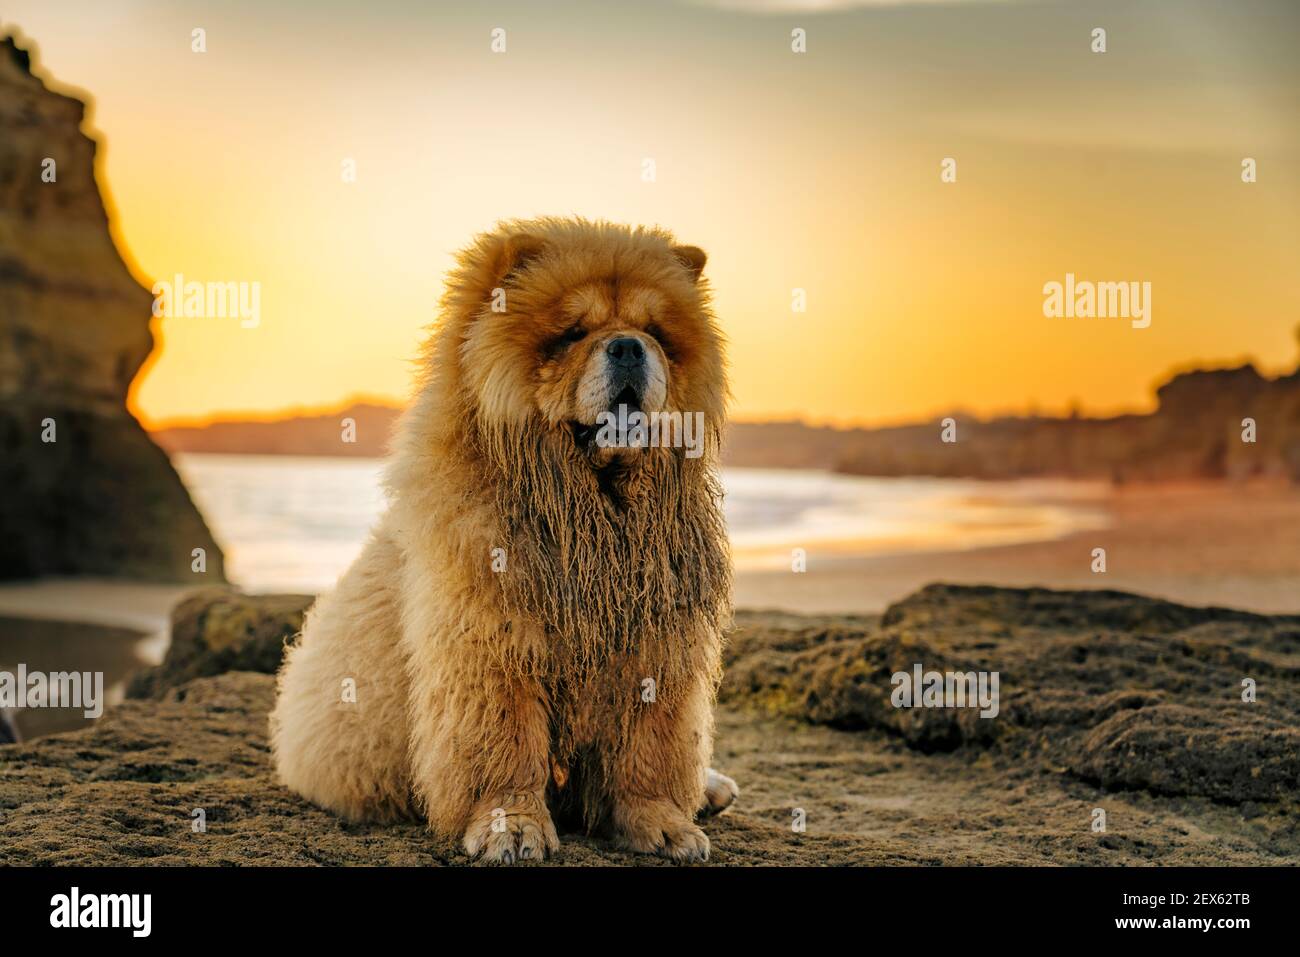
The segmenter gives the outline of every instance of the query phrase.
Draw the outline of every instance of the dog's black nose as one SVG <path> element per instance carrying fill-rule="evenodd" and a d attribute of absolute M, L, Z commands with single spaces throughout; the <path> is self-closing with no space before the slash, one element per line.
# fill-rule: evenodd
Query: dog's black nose
<path fill-rule="evenodd" d="M 634 337 L 619 337 L 610 341 L 606 348 L 607 355 L 617 367 L 630 368 L 641 365 L 645 359 L 645 352 L 644 347 L 640 340 Z"/>

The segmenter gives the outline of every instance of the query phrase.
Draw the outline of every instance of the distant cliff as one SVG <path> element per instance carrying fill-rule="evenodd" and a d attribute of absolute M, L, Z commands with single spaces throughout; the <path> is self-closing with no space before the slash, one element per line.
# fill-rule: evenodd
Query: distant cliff
<path fill-rule="evenodd" d="M 956 442 L 942 442 L 940 421 L 875 430 L 814 428 L 797 423 L 732 425 L 725 458 L 729 464 L 741 466 L 822 468 L 860 475 L 1007 478 L 1045 476 L 1134 480 L 1246 478 L 1258 476 L 1287 477 L 1300 482 L 1300 371 L 1274 379 L 1264 378 L 1250 365 L 1239 368 L 1178 374 L 1157 390 L 1158 408 L 1153 414 L 1099 418 L 1008 417 L 984 421 L 954 412 Z M 1254 442 L 1243 441 L 1244 419 L 1254 420 Z"/>
<path fill-rule="evenodd" d="M 133 278 L 114 245 L 94 173 L 95 142 L 80 131 L 85 108 L 79 100 L 50 91 L 32 71 L 29 56 L 10 37 L 0 43 L 0 579 L 51 574 L 85 574 L 194 582 L 191 554 L 196 547 L 206 550 L 206 580 L 222 580 L 222 555 L 163 451 L 153 444 L 124 406 L 129 385 L 152 349 L 150 293 Z"/>
<path fill-rule="evenodd" d="M 266 421 L 221 421 L 202 426 L 167 428 L 152 431 L 152 439 L 170 453 L 189 452 L 232 454 L 379 457 L 385 454 L 390 431 L 401 410 L 395 407 L 368 403 L 356 403 L 336 412 L 307 415 L 286 415 L 282 418 Z"/>

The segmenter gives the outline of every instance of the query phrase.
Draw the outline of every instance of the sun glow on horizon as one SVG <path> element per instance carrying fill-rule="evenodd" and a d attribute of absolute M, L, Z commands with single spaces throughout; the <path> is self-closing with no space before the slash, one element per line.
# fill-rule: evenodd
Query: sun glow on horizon
<path fill-rule="evenodd" d="M 747 14 L 720 4 L 651 9 L 627 2 L 506 3 L 486 12 L 379 1 L 364 8 L 144 3 L 111 12 L 91 3 L 48 5 L 16 0 L 4 19 L 37 45 L 42 74 L 92 95 L 100 177 L 124 257 L 145 284 L 179 274 L 202 281 L 260 283 L 262 319 L 255 329 L 226 318 L 153 320 L 161 346 L 131 388 L 131 410 L 149 427 L 343 408 L 357 395 L 400 406 L 455 250 L 499 219 L 554 213 L 662 226 L 707 251 L 716 309 L 728 339 L 735 417 L 840 425 L 901 423 L 961 408 L 975 414 L 1147 411 L 1169 370 L 1251 356 L 1266 372 L 1292 365 L 1300 306 L 1300 130 L 1293 113 L 1300 66 L 1284 52 L 1300 28 L 1300 10 L 1259 0 L 1269 17 L 1234 16 L 1231 4 L 1204 2 L 1106 9 L 1112 48 L 1102 56 L 1087 49 L 1094 13 L 1044 4 L 856 5 L 832 11 Z M 1044 318 L 1042 286 L 1069 273 L 1100 281 L 1151 282 L 1153 324 Z M 808 29 L 808 53 L 790 52 L 791 26 Z M 1240 181 L 1242 157 L 1258 159 L 1258 183 Z M 490 29 L 507 28 L 507 52 L 490 52 Z M 190 52 L 190 30 L 207 29 L 207 53 Z M 943 158 L 957 159 L 957 182 L 940 181 Z M 807 311 L 791 311 L 795 290 L 805 291 Z M 655 181 L 643 181 L 644 159 L 654 159 Z M 355 183 L 339 173 L 354 160 Z"/>

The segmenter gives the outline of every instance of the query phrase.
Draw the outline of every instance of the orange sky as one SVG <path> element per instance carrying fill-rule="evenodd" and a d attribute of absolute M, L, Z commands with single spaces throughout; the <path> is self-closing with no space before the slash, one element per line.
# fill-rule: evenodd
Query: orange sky
<path fill-rule="evenodd" d="M 737 417 L 799 417 L 818 422 L 894 422 L 946 411 L 1064 410 L 1075 400 L 1093 412 L 1149 407 L 1151 384 L 1174 366 L 1251 358 L 1274 370 L 1295 360 L 1300 248 L 1300 6 L 1281 2 L 1095 4 L 1083 9 L 1036 3 L 873 3 L 743 0 L 685 3 L 582 2 L 431 5 L 390 2 L 300 4 L 144 2 L 114 4 L 9 0 L 3 19 L 37 44 L 44 73 L 96 96 L 91 125 L 103 143 L 100 172 L 119 213 L 118 233 L 144 278 L 261 283 L 261 324 L 249 330 L 232 318 L 171 318 L 155 324 L 164 348 L 133 390 L 134 409 L 147 422 L 337 404 L 355 394 L 402 401 L 453 250 L 499 218 L 547 213 L 661 224 L 708 251 L 719 314 L 728 338 Z M 1081 279 L 1152 283 L 1152 324 L 1043 317 L 1043 284 L 1071 272 Z M 1240 182 L 1242 157 L 1258 160 L 1258 183 Z M 1107 28 L 1107 53 L 1089 51 L 1092 27 Z M 807 29 L 808 53 L 790 52 L 792 28 Z M 957 159 L 957 183 L 940 182 L 942 158 Z M 191 53 L 192 28 L 207 30 L 207 53 Z M 790 311 L 792 288 L 807 290 L 807 313 Z M 490 52 L 492 28 L 506 28 L 506 53 Z M 356 159 L 357 182 L 342 181 L 343 159 Z M 641 181 L 643 158 L 657 163 L 656 182 Z"/>

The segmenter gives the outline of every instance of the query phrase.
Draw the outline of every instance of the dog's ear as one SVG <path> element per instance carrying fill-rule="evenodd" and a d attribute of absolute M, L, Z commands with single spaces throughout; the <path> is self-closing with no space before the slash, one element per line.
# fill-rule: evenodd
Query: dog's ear
<path fill-rule="evenodd" d="M 502 240 L 498 249 L 493 271 L 495 280 L 499 282 L 522 268 L 542 254 L 547 242 L 544 238 L 528 233 L 515 233 L 507 236 Z"/>
<path fill-rule="evenodd" d="M 708 257 L 703 250 L 693 245 L 677 245 L 672 248 L 672 252 L 677 260 L 687 269 L 693 281 L 698 281 Z"/>

